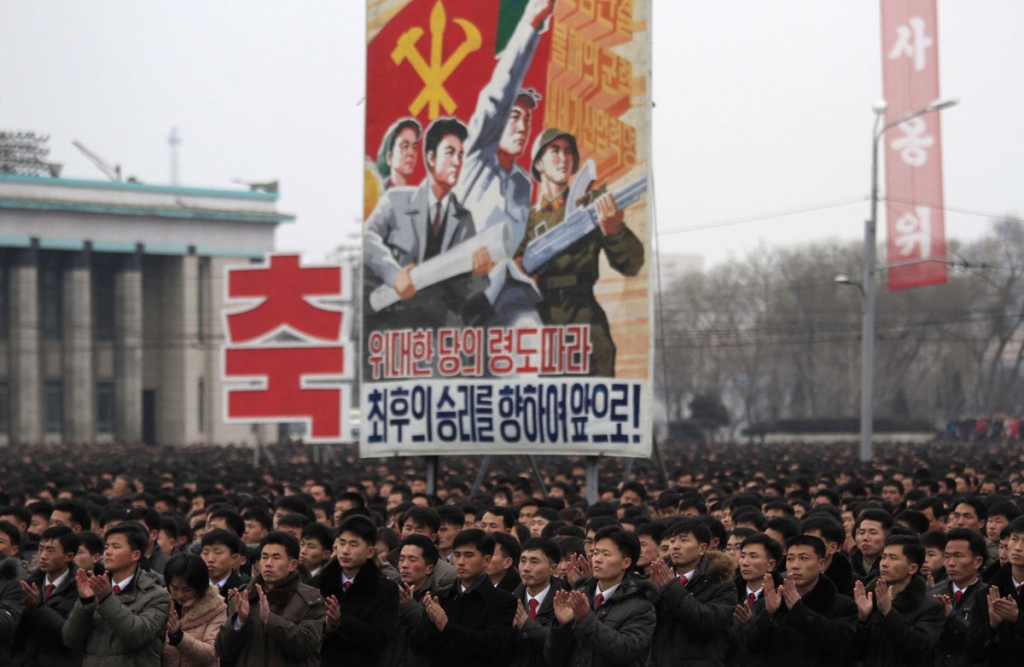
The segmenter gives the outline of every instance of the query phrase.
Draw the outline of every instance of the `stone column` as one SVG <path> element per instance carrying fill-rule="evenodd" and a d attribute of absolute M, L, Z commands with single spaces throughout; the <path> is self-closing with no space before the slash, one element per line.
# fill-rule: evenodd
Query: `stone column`
<path fill-rule="evenodd" d="M 10 360 L 10 442 L 16 444 L 40 444 L 43 438 L 42 417 L 42 395 L 40 373 L 40 332 L 38 282 L 38 247 L 34 242 L 31 248 L 11 251 L 12 264 L 10 270 L 10 328 L 9 338 Z"/>
<path fill-rule="evenodd" d="M 73 444 L 92 443 L 95 433 L 95 386 L 93 368 L 93 350 L 91 249 L 80 252 L 70 253 L 70 260 L 63 273 L 62 391 L 63 397 L 63 434 L 65 442 Z"/>
<path fill-rule="evenodd" d="M 142 259 L 141 249 L 135 253 L 124 257 L 115 275 L 115 334 L 114 347 L 115 369 L 115 414 L 114 435 L 117 442 L 134 443 L 142 441 L 143 341 L 142 316 L 143 312 Z"/>

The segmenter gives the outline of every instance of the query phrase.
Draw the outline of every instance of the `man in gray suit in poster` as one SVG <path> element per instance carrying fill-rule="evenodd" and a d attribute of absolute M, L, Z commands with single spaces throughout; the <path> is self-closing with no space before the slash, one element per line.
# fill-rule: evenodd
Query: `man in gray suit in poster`
<path fill-rule="evenodd" d="M 465 276 L 445 281 L 417 291 L 410 274 L 413 268 L 445 253 L 476 235 L 473 217 L 460 203 L 452 190 L 459 181 L 463 158 L 463 143 L 468 135 L 465 126 L 455 118 L 439 118 L 427 129 L 424 139 L 424 160 L 428 176 L 418 187 L 393 187 L 384 194 L 364 227 L 364 258 L 367 280 L 364 292 L 369 294 L 377 285 L 390 285 L 402 301 L 372 316 L 371 327 L 381 329 L 406 328 L 432 328 L 462 325 L 461 311 L 470 295 L 482 288 L 483 276 L 492 265 L 486 251 L 475 253 L 464 268 Z"/>

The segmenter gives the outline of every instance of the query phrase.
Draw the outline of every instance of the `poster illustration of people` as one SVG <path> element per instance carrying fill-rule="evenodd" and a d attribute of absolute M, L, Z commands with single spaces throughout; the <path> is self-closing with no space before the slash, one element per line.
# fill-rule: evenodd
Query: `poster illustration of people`
<path fill-rule="evenodd" d="M 651 337 L 649 189 L 649 0 L 368 0 L 368 32 L 360 450 L 363 456 L 514 453 L 649 456 L 651 449 Z"/>

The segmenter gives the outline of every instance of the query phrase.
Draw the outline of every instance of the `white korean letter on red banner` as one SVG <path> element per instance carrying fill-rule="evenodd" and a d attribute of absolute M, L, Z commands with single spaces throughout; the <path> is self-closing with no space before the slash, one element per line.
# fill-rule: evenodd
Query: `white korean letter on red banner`
<path fill-rule="evenodd" d="M 352 300 L 351 273 L 347 265 L 301 266 L 299 255 L 274 254 L 262 265 L 230 267 L 226 270 L 225 344 L 223 350 L 223 377 L 225 385 L 225 422 L 230 423 L 267 423 L 304 422 L 307 426 L 306 443 L 335 443 L 351 441 L 350 406 L 350 385 L 354 372 L 350 339 L 351 311 L 340 303 Z"/>
<path fill-rule="evenodd" d="M 893 291 L 947 282 L 943 198 L 940 113 L 927 113 L 890 129 L 882 140 L 886 174 L 887 248 L 889 289 Z M 884 93 L 888 106 L 885 122 L 889 123 L 928 106 L 939 97 L 938 41 L 936 0 L 881 0 L 882 46 Z"/>

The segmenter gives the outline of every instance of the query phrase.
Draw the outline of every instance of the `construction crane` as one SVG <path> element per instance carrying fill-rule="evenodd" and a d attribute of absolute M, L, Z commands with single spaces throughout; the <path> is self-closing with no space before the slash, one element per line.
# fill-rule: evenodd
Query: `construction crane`
<path fill-rule="evenodd" d="M 71 143 L 81 152 L 99 169 L 113 182 L 121 182 L 122 178 L 121 165 L 111 165 L 76 139 Z"/>

